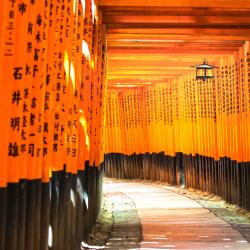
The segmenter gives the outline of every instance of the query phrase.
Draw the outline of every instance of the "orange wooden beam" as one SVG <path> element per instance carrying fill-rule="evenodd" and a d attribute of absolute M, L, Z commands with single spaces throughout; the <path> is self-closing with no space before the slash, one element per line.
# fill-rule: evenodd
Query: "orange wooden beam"
<path fill-rule="evenodd" d="M 146 28 L 148 27 L 142 28 L 135 28 L 134 26 L 134 29 L 130 29 L 126 28 L 122 29 L 109 29 L 106 31 L 110 34 L 154 34 L 155 36 L 160 34 L 179 35 L 192 35 L 190 34 L 204 36 L 202 35 L 219 36 L 245 36 L 249 38 L 250 40 L 250 30 L 249 28 L 243 29 L 239 27 L 240 28 L 217 29 L 209 28 L 211 29 L 205 28 L 180 28 L 176 29 L 172 28 Z"/>
<path fill-rule="evenodd" d="M 149 0 L 121 0 L 117 1 L 111 0 L 98 0 L 97 2 L 98 6 L 123 6 L 142 7 L 147 6 L 168 7 L 191 7 L 212 8 L 242 8 L 242 7 L 246 8 L 250 8 L 250 1 L 248 0 L 239 0 L 235 1 L 229 0 L 208 0 L 210 1 L 202 0 L 174 0 L 176 1 L 170 0 L 153 0 L 155 1 Z"/>
<path fill-rule="evenodd" d="M 232 42 L 233 41 L 237 41 L 242 42 L 249 39 L 250 38 L 249 34 L 245 35 L 240 34 L 238 35 L 223 35 L 217 34 L 219 35 L 196 34 L 198 35 L 192 34 L 167 34 L 161 33 L 163 34 L 158 34 L 157 37 L 153 34 L 138 34 L 134 33 L 130 32 L 132 33 L 125 33 L 121 34 L 109 33 L 107 37 L 109 42 L 110 41 L 123 39 L 134 40 L 157 40 L 155 39 L 162 40 L 167 40 L 165 41 L 171 40 L 195 41 L 197 41 L 204 42 L 202 41 L 209 42 L 218 42 L 228 41 Z"/>

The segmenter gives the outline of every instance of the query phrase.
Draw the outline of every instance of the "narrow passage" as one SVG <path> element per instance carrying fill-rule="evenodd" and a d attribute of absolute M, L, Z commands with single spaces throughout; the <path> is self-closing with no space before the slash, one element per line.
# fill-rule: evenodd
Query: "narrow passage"
<path fill-rule="evenodd" d="M 113 213 L 119 213 L 119 203 L 121 207 L 123 202 L 127 203 L 129 207 L 133 210 L 133 216 L 127 211 L 127 218 L 122 220 L 127 226 L 128 231 L 134 231 L 130 228 L 134 221 L 138 231 L 138 220 L 131 202 L 132 200 L 136 208 L 142 228 L 143 235 L 143 239 L 140 245 L 136 244 L 132 246 L 121 244 L 121 242 L 126 243 L 122 237 L 123 233 L 121 232 L 120 236 L 116 234 L 114 239 L 108 242 L 106 248 L 113 249 L 176 249 L 187 249 L 191 250 L 196 249 L 204 250 L 209 249 L 226 249 L 239 250 L 241 249 L 250 250 L 250 245 L 242 236 L 239 232 L 232 228 L 232 226 L 220 218 L 216 216 L 211 212 L 198 203 L 184 196 L 163 188 L 158 187 L 140 182 L 133 182 L 108 179 L 104 185 L 104 193 L 113 199 L 113 204 L 116 204 Z M 127 227 L 120 223 L 119 228 L 123 230 Z M 109 245 L 112 241 L 112 247 Z"/>

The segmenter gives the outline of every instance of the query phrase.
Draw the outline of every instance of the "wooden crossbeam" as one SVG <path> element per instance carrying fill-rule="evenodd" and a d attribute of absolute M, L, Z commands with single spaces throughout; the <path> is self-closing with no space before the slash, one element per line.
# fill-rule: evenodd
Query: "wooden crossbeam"
<path fill-rule="evenodd" d="M 97 2 L 99 6 L 119 6 L 140 7 L 148 6 L 167 7 L 189 7 L 210 8 L 250 8 L 250 1 L 248 0 L 239 0 L 235 1 L 229 0 L 211 0 L 207 1 L 201 0 L 174 0 L 176 1 L 170 0 L 153 0 L 155 1 L 149 0 L 121 0 L 117 1 L 111 0 L 98 0 L 98 2 Z"/>
<path fill-rule="evenodd" d="M 145 84 L 149 81 L 155 82 L 174 78 L 192 71 L 191 65 L 200 64 L 205 57 L 212 64 L 218 65 L 221 58 L 225 59 L 239 51 L 246 41 L 250 40 L 250 0 L 240 0 L 236 1 L 228 0 L 154 0 L 121 0 L 117 1 L 109 0 L 99 0 L 98 5 L 103 15 L 102 19 L 107 29 L 108 59 L 107 75 L 110 86 L 116 86 L 117 82 L 129 85 L 129 82 Z"/>
<path fill-rule="evenodd" d="M 226 47 L 217 49 L 212 47 L 211 48 L 201 49 L 203 48 L 197 49 L 190 49 L 188 50 L 184 48 L 174 48 L 176 49 L 170 48 L 157 48 L 147 47 L 129 48 L 121 46 L 119 47 L 113 47 L 108 50 L 109 53 L 116 52 L 116 53 L 125 54 L 133 54 L 131 53 L 145 54 L 145 50 L 147 51 L 146 53 L 155 53 L 159 54 L 163 53 L 170 54 L 190 54 L 188 55 L 195 54 L 201 54 L 199 55 L 206 54 L 231 54 L 235 52 L 235 48 L 228 48 Z"/>
<path fill-rule="evenodd" d="M 222 36 L 220 35 L 227 36 L 246 36 L 250 39 L 250 32 L 249 28 L 244 29 L 240 28 L 240 27 L 236 29 L 234 28 L 220 29 L 208 28 L 174 28 L 152 28 L 148 27 L 140 28 L 136 28 L 134 27 L 133 29 L 129 28 L 115 29 L 108 29 L 108 33 L 111 34 L 131 34 L 132 32 L 136 34 L 152 34 L 157 35 L 161 34 L 178 35 L 188 35 L 192 34 L 197 35 L 201 35 Z"/>
<path fill-rule="evenodd" d="M 193 34 L 167 34 L 161 33 L 163 34 L 157 34 L 157 38 L 154 34 L 139 34 L 131 32 L 132 33 L 120 34 L 109 33 L 107 37 L 108 41 L 121 40 L 121 39 L 146 40 L 146 41 L 151 40 L 159 39 L 168 41 L 169 40 L 179 40 L 197 42 L 195 41 L 216 42 L 225 42 L 229 41 L 230 42 L 234 41 L 243 42 L 249 39 L 249 34 L 245 35 L 240 34 L 238 35 L 220 35 L 222 34 L 215 35 L 211 35 L 201 34 L 197 35 Z"/>
<path fill-rule="evenodd" d="M 235 8 L 214 8 L 202 7 L 204 8 L 198 7 L 168 7 L 146 6 L 140 7 L 132 6 L 99 6 L 99 8 L 103 13 L 103 22 L 105 23 L 108 18 L 116 17 L 129 16 L 136 16 L 138 19 L 146 16 L 150 18 L 152 16 L 158 16 L 159 18 L 171 16 L 182 17 L 186 16 L 195 17 L 221 17 L 224 19 L 230 19 L 234 17 L 249 17 L 250 13 L 250 8 L 242 8 L 244 7 L 233 9 Z"/>
<path fill-rule="evenodd" d="M 226 25 L 235 25 L 240 24 L 249 25 L 250 21 L 250 12 L 248 16 L 206 16 L 200 15 L 194 16 L 182 15 L 184 16 L 168 15 L 130 15 L 126 14 L 120 15 L 114 15 L 113 13 L 109 14 L 105 13 L 103 20 L 104 23 L 109 25 L 116 24 L 131 24 L 135 23 L 140 24 L 146 24 L 157 23 L 173 25 L 176 24 L 203 24 Z"/>

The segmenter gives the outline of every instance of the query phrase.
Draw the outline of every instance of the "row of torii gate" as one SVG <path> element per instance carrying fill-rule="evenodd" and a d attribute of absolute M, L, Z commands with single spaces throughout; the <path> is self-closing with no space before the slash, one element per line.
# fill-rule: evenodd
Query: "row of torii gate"
<path fill-rule="evenodd" d="M 250 138 L 250 54 L 249 50 L 250 30 L 250 1 L 207 1 L 185 0 L 169 1 L 163 0 L 149 1 L 69 0 L 17 1 L 3 0 L 0 4 L 0 124 L 1 135 L 0 152 L 1 157 L 0 174 L 0 250 L 76 249 L 87 238 L 100 210 L 103 174 L 116 178 L 160 180 L 175 185 L 183 185 L 218 195 L 227 201 L 248 210 L 250 209 Z M 190 67 L 201 62 L 204 58 L 217 67 L 214 71 L 215 77 L 206 81 L 196 80 L 194 70 Z"/>

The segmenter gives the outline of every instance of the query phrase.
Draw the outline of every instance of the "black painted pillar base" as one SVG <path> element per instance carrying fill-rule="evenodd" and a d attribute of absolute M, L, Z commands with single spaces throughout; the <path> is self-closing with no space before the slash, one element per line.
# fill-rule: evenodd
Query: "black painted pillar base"
<path fill-rule="evenodd" d="M 0 188 L 0 202 L 1 206 L 0 213 L 0 250 L 5 250 L 5 240 L 7 216 L 7 188 Z"/>

